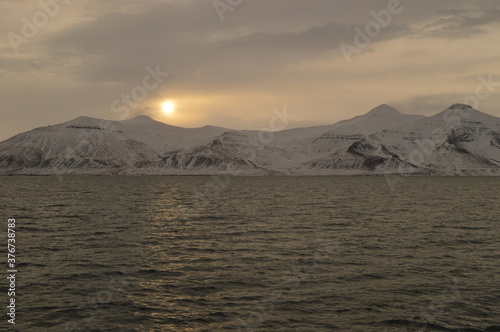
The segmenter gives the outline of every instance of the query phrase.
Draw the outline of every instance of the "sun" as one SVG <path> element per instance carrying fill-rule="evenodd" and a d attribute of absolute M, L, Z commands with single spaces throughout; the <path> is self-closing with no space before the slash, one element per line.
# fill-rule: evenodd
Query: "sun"
<path fill-rule="evenodd" d="M 164 114 L 171 115 L 175 110 L 175 103 L 174 103 L 171 101 L 166 101 L 161 104 L 161 108 Z"/>

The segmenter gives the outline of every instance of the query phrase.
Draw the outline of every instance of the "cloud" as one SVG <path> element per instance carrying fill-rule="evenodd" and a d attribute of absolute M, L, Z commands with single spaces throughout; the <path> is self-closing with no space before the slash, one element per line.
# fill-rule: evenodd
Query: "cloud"
<path fill-rule="evenodd" d="M 264 79 L 275 74 L 280 74 L 282 69 L 308 60 L 315 61 L 321 56 L 333 58 L 341 55 L 339 45 L 342 41 L 352 43 L 355 35 L 354 26 L 366 24 L 328 22 L 318 25 L 307 25 L 298 29 L 292 24 L 285 27 L 280 27 L 280 31 L 268 31 L 256 25 L 229 29 L 218 21 L 211 10 L 194 10 L 190 2 L 180 4 L 164 3 L 151 6 L 138 12 L 111 13 L 81 22 L 70 28 L 55 33 L 47 38 L 47 47 L 54 52 L 69 54 L 73 58 L 77 59 L 74 74 L 82 79 L 97 82 L 130 82 L 141 77 L 145 66 L 153 64 L 161 64 L 180 80 L 213 73 L 212 84 L 234 75 L 235 71 L 239 72 L 239 77 L 251 82 L 259 76 Z M 381 35 L 374 39 L 374 44 L 403 36 L 410 30 L 406 25 L 394 24 L 382 30 Z"/>
<path fill-rule="evenodd" d="M 342 24 L 335 22 L 331 22 L 323 25 L 311 27 L 301 31 L 296 32 L 274 33 L 256 33 L 246 36 L 228 40 L 222 42 L 224 46 L 240 49 L 276 50 L 306 52 L 314 52 L 330 50 L 337 50 L 340 42 L 352 42 L 355 36 L 354 24 Z M 392 25 L 381 31 L 381 35 L 377 36 L 376 41 L 380 41 L 400 37 L 409 31 L 407 27 L 403 25 Z"/>
<path fill-rule="evenodd" d="M 492 24 L 496 24 L 500 23 L 500 9 L 496 8 L 485 9 L 470 8 L 466 9 L 454 9 L 441 11 L 437 12 L 438 17 L 416 29 L 417 34 L 427 37 L 454 39 L 469 38 L 479 34 L 483 34 L 487 32 L 487 27 Z"/>
<path fill-rule="evenodd" d="M 363 28 L 373 18 L 370 12 L 387 9 L 388 0 L 272 0 L 248 0 L 226 13 L 224 21 L 220 21 L 211 1 L 201 0 L 86 0 L 71 2 L 17 54 L 9 47 L 7 37 L 0 41 L 0 115 L 12 119 L 8 127 L 0 127 L 4 136 L 38 125 L 61 122 L 80 115 L 111 118 L 116 115 L 110 110 L 110 104 L 123 93 L 129 93 L 146 76 L 146 67 L 160 65 L 161 70 L 172 73 L 157 90 L 151 92 L 134 112 L 147 112 L 167 97 L 175 99 L 179 105 L 179 118 L 171 118 L 172 124 L 190 126 L 204 125 L 208 120 L 211 124 L 240 128 L 266 123 L 269 111 L 275 107 L 287 106 L 312 124 L 330 123 L 363 113 L 377 105 L 393 101 L 404 110 L 425 114 L 463 100 L 462 92 L 475 88 L 477 75 L 500 70 L 497 64 L 500 53 L 494 42 L 500 35 L 494 27 L 500 15 L 496 0 L 401 0 L 404 8 L 361 54 L 356 54 L 351 65 L 346 62 L 339 46 L 341 42 L 354 44 L 355 27 Z M 40 8 L 38 2 L 1 1 L 0 26 L 3 31 L 21 32 L 22 17 L 32 17 Z M 496 98 L 492 98 L 485 106 L 492 110 Z"/>

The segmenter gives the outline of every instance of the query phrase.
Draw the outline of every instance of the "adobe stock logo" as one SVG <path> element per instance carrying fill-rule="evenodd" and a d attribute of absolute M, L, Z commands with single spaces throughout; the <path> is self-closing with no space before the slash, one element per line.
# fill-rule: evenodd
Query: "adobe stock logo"
<path fill-rule="evenodd" d="M 66 5 L 73 0 L 47 0 L 49 1 L 40 0 L 38 3 L 41 9 L 34 13 L 30 20 L 25 16 L 21 18 L 23 24 L 21 28 L 20 35 L 13 32 L 8 32 L 7 37 L 12 47 L 16 53 L 20 53 L 19 47 L 23 44 L 28 44 L 31 40 L 37 36 L 41 29 L 48 25 L 51 19 L 55 17 L 59 12 L 61 6 Z"/>
<path fill-rule="evenodd" d="M 353 42 L 354 45 L 344 42 L 340 43 L 340 48 L 347 62 L 351 63 L 354 54 L 360 54 L 370 46 L 373 40 L 381 34 L 382 30 L 390 25 L 394 16 L 403 12 L 404 8 L 402 5 L 400 0 L 388 0 L 387 9 L 384 9 L 377 12 L 374 10 L 370 11 L 371 16 L 375 19 L 366 23 L 363 30 L 358 25 L 354 29 L 355 34 Z"/>

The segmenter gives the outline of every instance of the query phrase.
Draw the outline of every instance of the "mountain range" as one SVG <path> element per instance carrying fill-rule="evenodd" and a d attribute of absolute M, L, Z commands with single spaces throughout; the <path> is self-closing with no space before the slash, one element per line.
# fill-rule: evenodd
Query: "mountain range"
<path fill-rule="evenodd" d="M 485 176 L 500 175 L 500 118 L 477 111 L 468 105 L 455 104 L 445 110 L 431 117 L 404 114 L 388 105 L 379 106 L 364 115 L 330 125 L 269 132 L 250 130 L 239 130 L 210 126 L 198 128 L 183 128 L 162 123 L 145 116 L 139 116 L 130 120 L 114 121 L 85 117 L 80 117 L 65 123 L 39 128 L 20 134 L 0 143 L 0 175 L 62 175 L 66 174 L 95 175 L 345 175 L 444 175 Z"/>

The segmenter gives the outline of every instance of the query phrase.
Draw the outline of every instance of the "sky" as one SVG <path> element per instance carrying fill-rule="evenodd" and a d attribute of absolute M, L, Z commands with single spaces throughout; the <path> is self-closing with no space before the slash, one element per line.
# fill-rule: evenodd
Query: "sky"
<path fill-rule="evenodd" d="M 434 115 L 454 103 L 467 103 L 484 112 L 500 117 L 500 4 L 493 0 L 165 0 L 0 0 L 0 102 L 0 141 L 37 127 L 61 123 L 83 115 L 120 121 L 143 114 L 169 124 L 186 127 L 213 125 L 236 129 L 265 129 L 278 109 L 294 115 L 289 128 L 329 124 L 365 113 L 381 104 L 389 104 L 404 113 Z"/>

